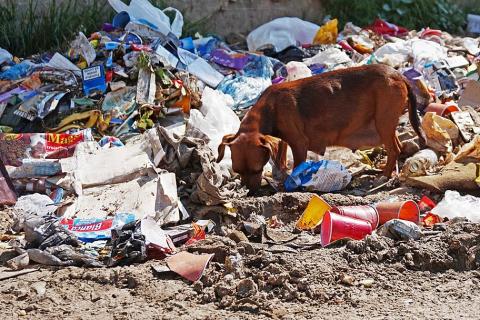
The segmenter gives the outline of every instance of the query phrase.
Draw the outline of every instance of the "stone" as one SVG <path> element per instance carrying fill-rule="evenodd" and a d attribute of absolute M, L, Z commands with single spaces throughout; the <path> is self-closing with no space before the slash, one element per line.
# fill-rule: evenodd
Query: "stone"
<path fill-rule="evenodd" d="M 40 282 L 36 282 L 31 285 L 31 288 L 36 292 L 38 296 L 43 296 L 46 292 L 46 282 L 44 281 L 38 281 Z"/>
<path fill-rule="evenodd" d="M 240 280 L 237 284 L 237 288 L 236 286 L 237 291 L 236 293 L 237 297 L 242 298 L 253 296 L 258 292 L 258 287 L 256 283 L 251 279 L 247 278 L 247 279 Z"/>
<path fill-rule="evenodd" d="M 355 279 L 354 277 L 349 275 L 343 274 L 340 278 L 340 282 L 345 285 L 352 286 L 355 284 Z"/>
<path fill-rule="evenodd" d="M 230 233 L 228 237 L 237 243 L 242 242 L 248 242 L 248 238 L 246 236 L 242 231 L 238 230 L 234 230 L 234 231 Z"/>
<path fill-rule="evenodd" d="M 359 284 L 365 287 L 366 288 L 371 288 L 373 285 L 375 281 L 373 280 L 375 279 L 368 278 L 366 279 L 364 279 L 360 281 L 359 280 Z"/>

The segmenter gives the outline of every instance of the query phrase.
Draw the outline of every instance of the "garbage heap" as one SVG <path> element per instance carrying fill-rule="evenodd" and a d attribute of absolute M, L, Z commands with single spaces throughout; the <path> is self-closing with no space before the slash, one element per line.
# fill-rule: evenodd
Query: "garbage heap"
<path fill-rule="evenodd" d="M 321 26 L 296 18 L 279 18 L 257 28 L 248 35 L 245 43 L 228 44 L 216 36 L 182 37 L 183 16 L 172 7 L 162 11 L 145 0 L 134 1 L 128 6 L 120 1 L 109 0 L 117 14 L 112 23 L 105 23 L 101 30 L 88 36 L 81 33 L 71 42 L 67 51 L 43 53 L 24 60 L 0 48 L 0 204 L 11 207 L 15 221 L 12 231 L 25 236 L 14 237 L 10 244 L 20 255 L 7 263 L 18 270 L 34 262 L 48 265 L 113 266 L 144 261 L 149 258 L 168 258 L 170 268 L 195 281 L 213 256 L 187 254 L 179 249 L 202 239 L 219 227 L 210 219 L 199 220 L 187 209 L 192 203 L 204 206 L 222 206 L 232 213 L 231 200 L 244 198 L 247 193 L 232 170 L 228 151 L 221 163 L 216 163 L 217 148 L 223 136 L 237 131 L 242 117 L 266 88 L 277 83 L 313 76 L 341 68 L 378 63 L 390 65 L 402 72 L 415 88 L 428 148 L 422 150 L 406 116 L 401 119 L 398 130 L 404 149 L 397 176 L 388 181 L 373 180 L 385 164 L 385 153 L 381 147 L 354 152 L 344 150 L 335 156 L 301 164 L 284 183 L 271 183 L 280 190 L 339 191 L 354 194 L 401 186 L 425 188 L 437 199 L 447 192 L 439 205 L 425 195 L 420 202 L 394 199 L 364 207 L 332 207 L 319 196 L 314 196 L 294 227 L 300 230 L 322 232 L 317 241 L 325 246 L 341 238 L 361 239 L 383 224 L 383 235 L 416 239 L 423 233 L 419 226 L 428 227 L 460 215 L 478 222 L 474 208 L 479 199 L 462 197 L 457 191 L 477 190 L 480 149 L 479 127 L 480 87 L 478 65 L 479 39 L 453 36 L 440 30 L 411 31 L 379 19 L 362 28 L 348 22 L 340 33 L 335 18 Z M 184 261 L 198 268 L 186 273 Z M 271 178 L 271 168 L 268 164 L 264 175 Z M 167 10 L 175 13 L 173 21 L 165 14 Z"/>

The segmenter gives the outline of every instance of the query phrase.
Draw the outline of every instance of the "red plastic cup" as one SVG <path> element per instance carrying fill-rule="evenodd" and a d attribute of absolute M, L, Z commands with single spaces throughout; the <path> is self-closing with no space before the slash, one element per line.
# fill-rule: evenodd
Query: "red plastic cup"
<path fill-rule="evenodd" d="M 379 217 L 379 226 L 390 220 L 397 219 L 405 220 L 413 222 L 418 224 L 420 217 L 420 211 L 418 206 L 412 199 L 407 201 L 387 202 L 377 203 L 376 207 Z"/>
<path fill-rule="evenodd" d="M 369 222 L 371 225 L 373 231 L 378 227 L 379 221 L 378 213 L 374 207 L 366 205 L 368 206 L 345 206 L 333 207 L 330 212 L 349 217 Z"/>
<path fill-rule="evenodd" d="M 325 215 L 322 222 L 321 227 L 321 242 L 322 246 L 326 246 L 332 242 L 344 238 L 348 238 L 356 240 L 362 240 L 366 235 L 371 234 L 372 230 L 371 224 L 365 220 L 361 220 L 346 216 L 341 215 L 328 211 Z"/>
<path fill-rule="evenodd" d="M 437 103 L 431 103 L 425 108 L 424 112 L 433 112 L 440 116 L 445 117 L 449 115 L 449 114 L 453 112 L 462 111 L 455 105 L 449 105 Z"/>
<path fill-rule="evenodd" d="M 424 195 L 420 200 L 418 203 L 419 209 L 422 211 L 429 211 L 435 207 L 437 205 L 431 199 Z"/>

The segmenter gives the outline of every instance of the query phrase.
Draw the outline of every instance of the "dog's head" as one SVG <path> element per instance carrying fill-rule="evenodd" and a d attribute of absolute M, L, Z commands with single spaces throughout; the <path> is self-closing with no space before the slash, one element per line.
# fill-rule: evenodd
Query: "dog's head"
<path fill-rule="evenodd" d="M 235 135 L 232 134 L 224 136 L 222 141 L 218 148 L 218 157 L 217 162 L 220 162 L 224 157 L 225 146 L 229 146 L 231 150 L 232 166 L 233 171 L 240 174 L 242 182 L 251 191 L 255 191 L 260 187 L 261 183 L 263 168 L 270 158 L 274 161 L 276 166 L 281 170 L 286 169 L 286 162 L 287 144 L 280 139 L 275 137 L 258 133 L 242 133 Z"/>

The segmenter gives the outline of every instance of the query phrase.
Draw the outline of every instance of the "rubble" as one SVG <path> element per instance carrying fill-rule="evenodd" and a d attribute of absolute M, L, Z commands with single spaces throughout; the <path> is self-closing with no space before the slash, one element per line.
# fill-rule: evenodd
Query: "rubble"
<path fill-rule="evenodd" d="M 296 18 L 280 18 L 254 29 L 246 39 L 249 52 L 232 46 L 215 36 L 182 38 L 183 16 L 174 8 L 160 10 L 145 0 L 136 0 L 127 5 L 119 0 L 108 0 L 117 13 L 111 26 L 88 36 L 80 32 L 65 51 L 19 59 L 0 47 L 0 206 L 11 207 L 13 222 L 0 228 L 0 251 L 7 250 L 11 256 L 1 262 L 13 271 L 1 271 L 0 280 L 35 273 L 27 267 L 35 264 L 58 268 L 70 277 L 132 289 L 145 285 L 123 272 L 156 262 L 151 276 L 175 283 L 179 277 L 186 279 L 197 303 L 212 304 L 226 310 L 262 310 L 270 315 L 283 312 L 270 303 L 336 302 L 347 300 L 355 304 L 350 292 L 376 289 L 386 284 L 374 271 L 382 269 L 440 272 L 478 269 L 478 218 L 474 208 L 479 199 L 457 191 L 479 191 L 478 153 L 480 127 L 478 71 L 479 39 L 454 37 L 440 30 L 411 31 L 379 19 L 364 28 L 348 23 L 341 31 L 335 18 L 321 26 Z M 423 146 L 404 115 L 396 128 L 404 147 L 393 178 L 382 178 L 377 175 L 386 165 L 386 151 L 381 147 L 353 151 L 330 146 L 324 155 L 316 155 L 294 168 L 290 150 L 287 156 L 288 172 L 278 173 L 276 164 L 265 165 L 260 196 L 251 197 L 233 169 L 229 150 L 217 161 L 223 136 L 236 133 L 245 114 L 268 87 L 340 69 L 377 63 L 391 65 L 402 73 L 414 89 L 427 142 Z M 39 297 L 52 295 L 49 281 L 34 281 L 30 289 Z M 329 260 L 324 271 L 309 268 L 318 255 Z M 97 268 L 76 276 L 73 268 Z M 113 274 L 101 279 L 95 275 L 112 270 Z M 174 12 L 173 22 L 165 13 Z M 94 302 L 105 299 L 95 295 Z M 23 309 L 16 314 L 28 315 Z M 19 291 L 18 296 L 30 295 Z"/>

